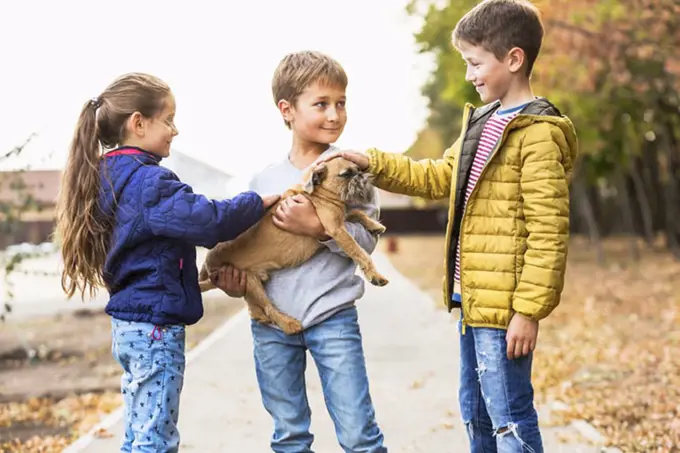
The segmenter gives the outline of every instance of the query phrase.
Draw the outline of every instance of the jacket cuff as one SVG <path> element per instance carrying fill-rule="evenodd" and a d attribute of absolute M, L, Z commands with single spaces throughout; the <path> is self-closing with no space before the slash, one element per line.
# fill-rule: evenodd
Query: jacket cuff
<path fill-rule="evenodd" d="M 512 306 L 513 311 L 533 320 L 539 321 L 547 317 L 554 309 L 556 305 L 549 306 L 527 301 L 522 299 L 514 298 Z"/>
<path fill-rule="evenodd" d="M 384 153 L 376 148 L 371 148 L 366 151 L 366 155 L 368 156 L 369 161 L 369 165 L 367 170 L 369 173 L 376 174 L 381 170 L 380 156 Z"/>
<path fill-rule="evenodd" d="M 239 197 L 239 203 L 243 203 L 243 206 L 247 206 L 251 208 L 246 211 L 248 215 L 248 223 L 253 224 L 257 223 L 265 214 L 264 203 L 261 196 L 257 193 L 253 191 L 248 191 L 240 193 L 235 197 Z"/>

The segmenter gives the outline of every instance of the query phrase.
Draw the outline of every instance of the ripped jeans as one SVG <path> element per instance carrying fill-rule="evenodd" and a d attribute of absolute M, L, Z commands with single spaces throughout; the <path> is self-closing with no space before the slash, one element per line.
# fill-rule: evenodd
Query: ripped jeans
<path fill-rule="evenodd" d="M 507 358 L 506 330 L 490 328 L 476 328 L 467 326 L 465 336 L 461 332 L 461 323 L 458 322 L 461 360 L 459 399 L 463 421 L 467 428 L 472 453 L 543 453 L 542 441 L 538 425 L 538 417 L 533 402 L 534 395 L 531 380 L 532 355 L 513 360 Z"/>

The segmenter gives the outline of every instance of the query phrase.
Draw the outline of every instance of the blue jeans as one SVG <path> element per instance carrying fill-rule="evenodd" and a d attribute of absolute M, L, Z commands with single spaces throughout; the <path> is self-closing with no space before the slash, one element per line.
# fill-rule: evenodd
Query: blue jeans
<path fill-rule="evenodd" d="M 326 405 L 334 425 L 338 440 L 345 453 L 386 453 L 387 449 L 383 445 L 383 435 L 376 422 L 374 409 L 369 392 L 369 388 L 356 307 L 341 311 L 298 335 L 288 336 L 281 331 L 252 321 L 252 330 L 257 378 L 264 406 L 274 420 L 274 431 L 271 443 L 272 450 L 277 453 L 312 453 L 311 447 L 314 437 L 310 432 L 311 413 L 307 398 L 305 376 L 307 356 L 306 351 L 310 352 L 318 369 Z"/>
<path fill-rule="evenodd" d="M 542 441 L 538 425 L 538 416 L 533 404 L 534 395 L 531 380 L 532 355 L 510 360 L 507 357 L 506 331 L 501 329 L 467 327 L 465 335 L 461 334 L 461 325 L 459 321 L 461 365 L 459 397 L 463 421 L 467 428 L 472 453 L 543 453 Z"/>
<path fill-rule="evenodd" d="M 112 323 L 112 354 L 124 370 L 121 380 L 121 386 L 125 407 L 125 437 L 120 453 L 174 453 L 178 451 L 180 440 L 177 428 L 180 394 L 183 385 L 185 362 L 185 326 L 156 326 L 146 323 L 123 321 L 113 318 Z"/>

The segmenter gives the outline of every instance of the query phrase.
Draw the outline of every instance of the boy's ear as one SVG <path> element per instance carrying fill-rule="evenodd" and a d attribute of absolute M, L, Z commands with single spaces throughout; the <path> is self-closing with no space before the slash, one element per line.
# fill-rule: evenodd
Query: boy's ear
<path fill-rule="evenodd" d="M 285 122 L 288 124 L 292 121 L 292 107 L 290 103 L 286 100 L 282 99 L 278 101 L 277 105 Z"/>
<path fill-rule="evenodd" d="M 304 192 L 311 194 L 316 186 L 320 185 L 326 176 L 328 172 L 328 168 L 323 163 L 312 171 L 308 178 L 305 182 L 304 187 Z"/>
<path fill-rule="evenodd" d="M 510 71 L 514 73 L 519 71 L 523 68 L 526 58 L 524 50 L 518 47 L 513 47 L 508 53 L 506 60 L 509 66 L 508 67 Z"/>

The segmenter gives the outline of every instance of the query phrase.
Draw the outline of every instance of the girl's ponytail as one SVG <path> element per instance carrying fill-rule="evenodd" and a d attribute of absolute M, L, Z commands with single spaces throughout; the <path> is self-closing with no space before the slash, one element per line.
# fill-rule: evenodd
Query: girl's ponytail
<path fill-rule="evenodd" d="M 97 122 L 97 111 L 102 101 L 98 98 L 86 103 L 82 109 L 71 144 L 67 164 L 63 175 L 58 203 L 56 236 L 61 243 L 62 258 L 64 266 L 61 283 L 63 289 L 69 298 L 79 291 L 83 299 L 87 289 L 92 297 L 97 287 L 103 284 L 102 275 L 110 234 L 110 221 L 102 217 L 100 209 L 100 158 L 101 154 Z"/>

